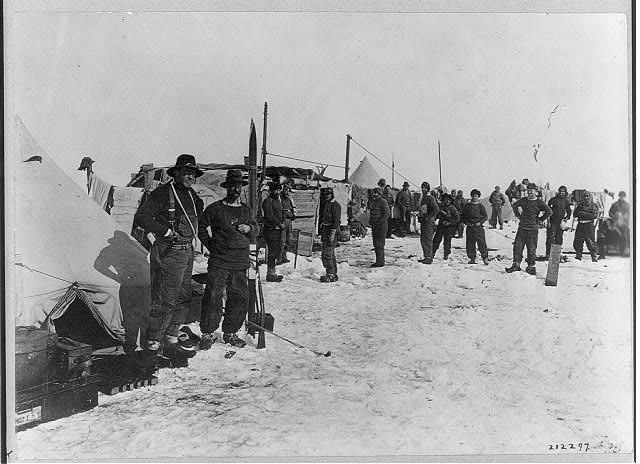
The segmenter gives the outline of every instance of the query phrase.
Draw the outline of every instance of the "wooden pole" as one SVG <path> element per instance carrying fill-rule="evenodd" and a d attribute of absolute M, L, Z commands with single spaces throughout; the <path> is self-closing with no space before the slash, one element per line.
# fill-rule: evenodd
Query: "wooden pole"
<path fill-rule="evenodd" d="M 249 204 L 252 210 L 253 216 L 255 218 L 257 210 L 257 150 L 256 131 L 253 119 L 251 119 L 248 164 L 249 176 Z"/>
<path fill-rule="evenodd" d="M 394 159 L 394 153 L 392 153 L 392 188 L 395 188 L 394 181 L 395 164 Z"/>
<path fill-rule="evenodd" d="M 350 146 L 350 142 L 351 138 L 350 134 L 347 134 L 346 149 L 345 169 L 345 173 L 344 182 L 348 181 L 349 173 L 349 164 Z"/>
<path fill-rule="evenodd" d="M 439 139 L 438 141 L 438 149 L 439 167 L 439 173 L 440 187 L 442 190 L 442 174 L 441 163 L 440 144 Z"/>
<path fill-rule="evenodd" d="M 267 133 L 267 118 L 268 110 L 267 101 L 264 105 L 263 124 L 263 133 L 262 156 L 262 167 L 261 184 L 264 183 L 266 176 L 266 161 L 267 151 L 266 147 Z"/>

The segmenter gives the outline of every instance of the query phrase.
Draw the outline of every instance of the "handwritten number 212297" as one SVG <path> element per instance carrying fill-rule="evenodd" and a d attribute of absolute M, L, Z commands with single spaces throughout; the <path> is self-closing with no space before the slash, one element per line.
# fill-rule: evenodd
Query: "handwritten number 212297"
<path fill-rule="evenodd" d="M 561 450 L 565 450 L 569 451 L 572 450 L 580 452 L 582 451 L 586 452 L 589 447 L 589 443 L 578 443 L 576 446 L 572 443 L 565 444 L 562 443 L 558 444 L 549 444 L 549 451 Z"/>

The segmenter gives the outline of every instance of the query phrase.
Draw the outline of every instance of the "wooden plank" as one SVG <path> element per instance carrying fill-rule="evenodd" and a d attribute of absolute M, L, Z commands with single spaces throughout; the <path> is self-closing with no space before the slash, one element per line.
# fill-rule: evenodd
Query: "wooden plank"
<path fill-rule="evenodd" d="M 545 285 L 550 286 L 557 286 L 557 281 L 558 279 L 561 250 L 562 249 L 561 245 L 553 244 L 551 247 L 550 257 L 548 262 L 547 273 L 545 281 Z"/>

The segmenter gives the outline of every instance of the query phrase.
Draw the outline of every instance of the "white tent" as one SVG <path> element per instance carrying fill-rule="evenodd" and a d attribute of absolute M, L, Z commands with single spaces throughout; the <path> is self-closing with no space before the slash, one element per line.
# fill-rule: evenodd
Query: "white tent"
<path fill-rule="evenodd" d="M 149 308 L 149 277 L 147 252 L 127 234 L 115 228 L 110 216 L 88 197 L 86 193 L 62 171 L 33 138 L 20 119 L 16 116 L 15 123 L 18 150 L 14 157 L 15 175 L 15 221 L 13 225 L 15 249 L 8 252 L 14 264 L 17 305 L 15 312 L 16 325 L 39 325 L 52 322 L 59 334 L 92 344 L 94 349 L 120 344 L 124 339 L 123 312 L 125 324 L 130 323 L 128 333 L 135 337 L 146 319 Z"/>
<path fill-rule="evenodd" d="M 351 175 L 348 180 L 350 184 L 355 184 L 363 188 L 374 188 L 378 186 L 377 183 L 381 177 L 370 162 L 366 156 L 365 156 L 359 165 Z"/>

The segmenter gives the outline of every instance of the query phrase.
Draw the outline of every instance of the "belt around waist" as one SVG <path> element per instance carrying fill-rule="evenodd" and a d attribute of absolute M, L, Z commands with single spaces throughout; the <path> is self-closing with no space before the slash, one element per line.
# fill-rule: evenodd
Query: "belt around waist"
<path fill-rule="evenodd" d="M 190 242 L 175 242 L 158 241 L 159 244 L 168 247 L 175 249 L 188 249 L 192 248 L 192 243 Z"/>
<path fill-rule="evenodd" d="M 579 220 L 578 223 L 583 224 L 592 224 L 594 220 Z"/>

